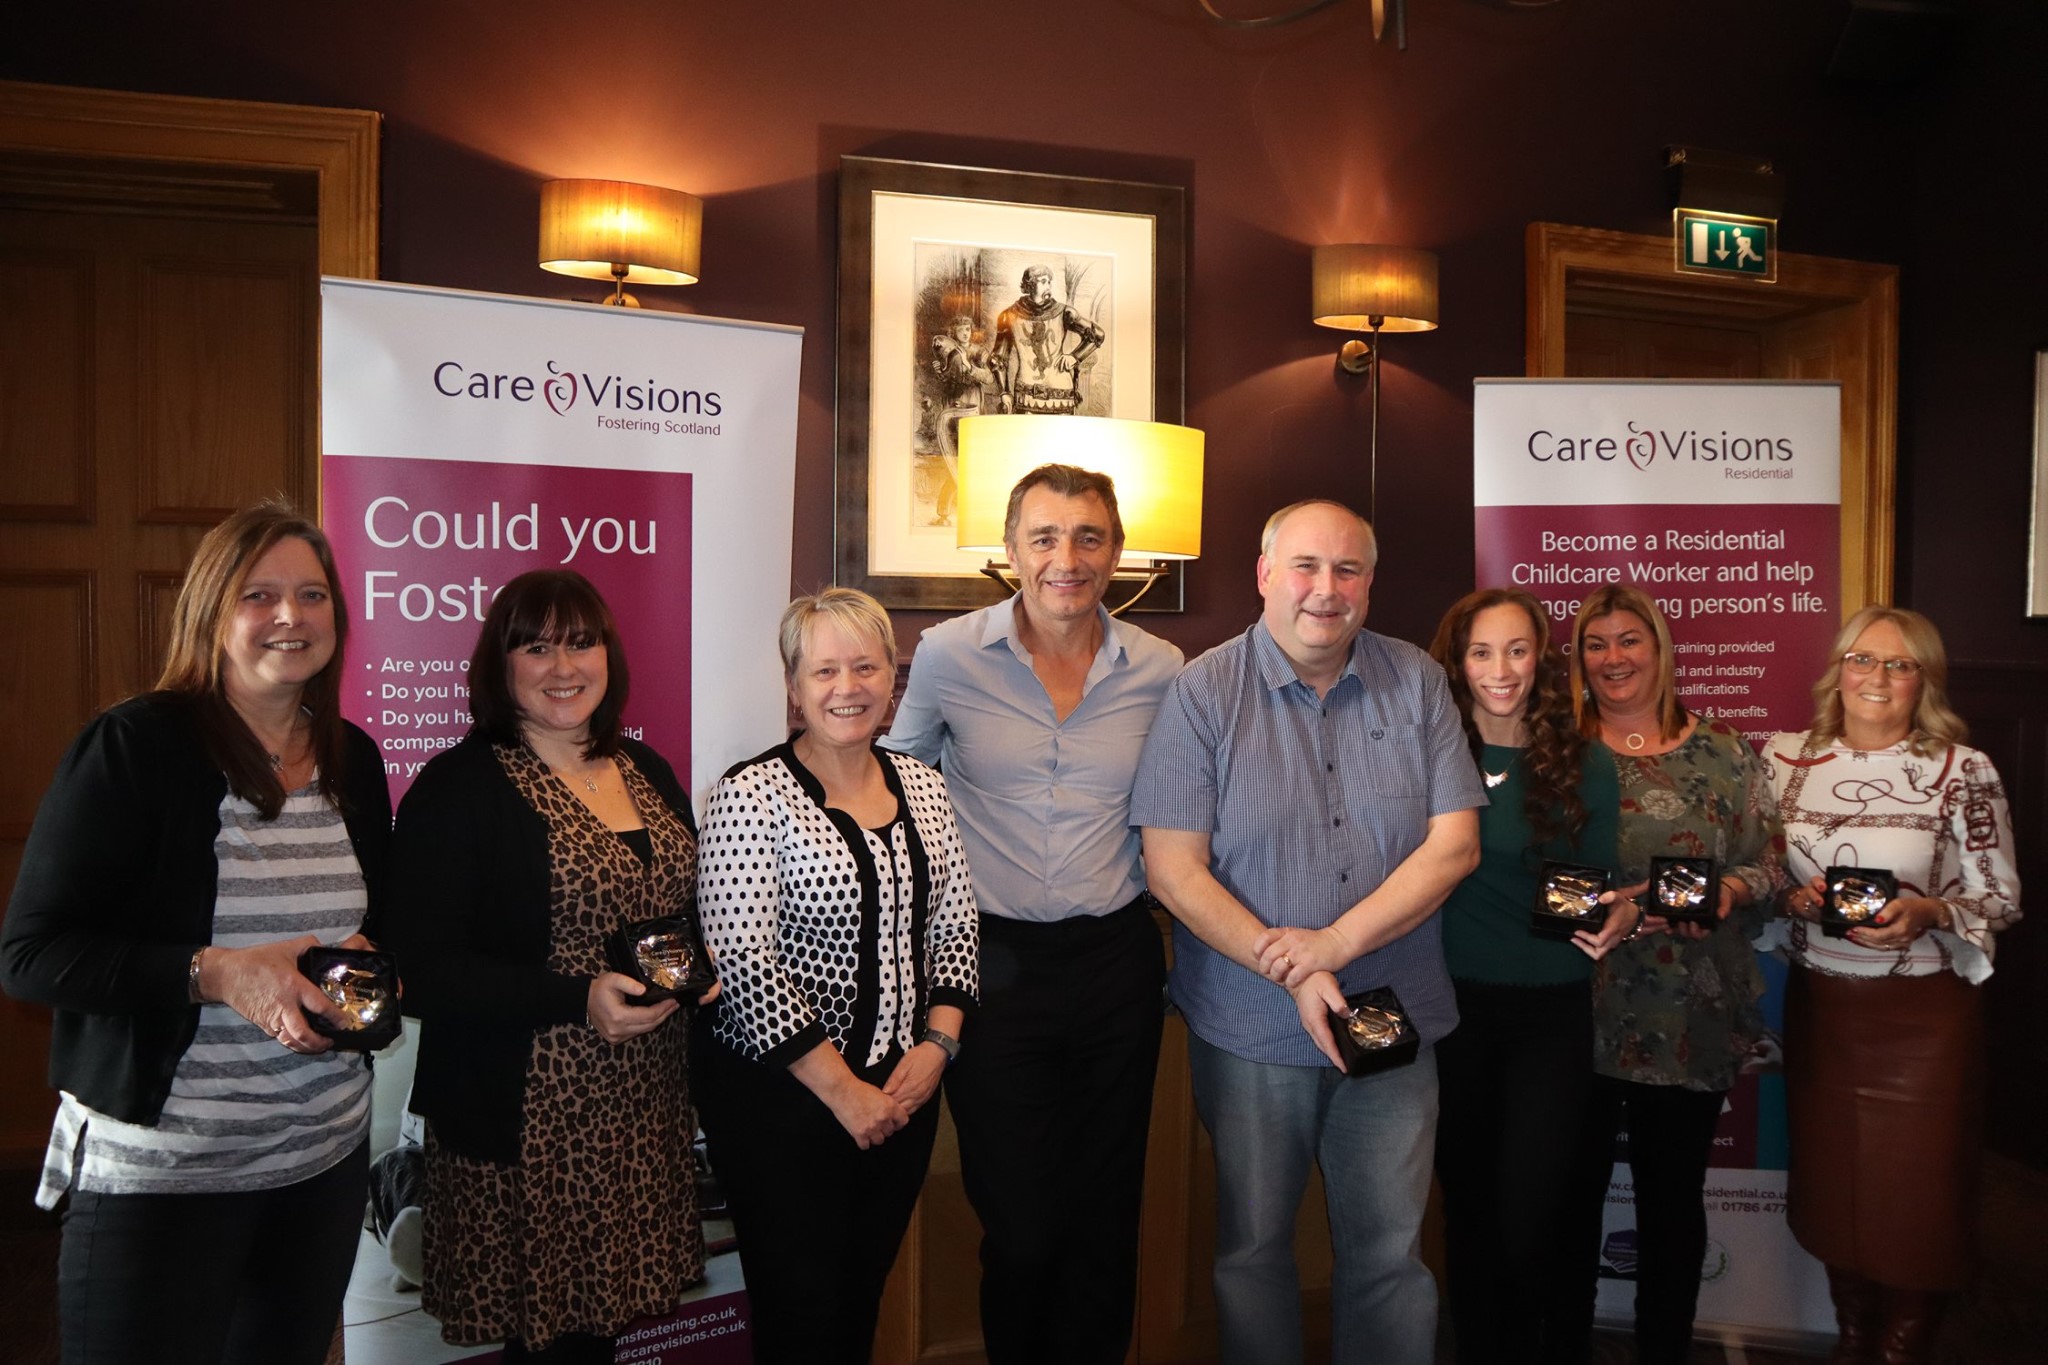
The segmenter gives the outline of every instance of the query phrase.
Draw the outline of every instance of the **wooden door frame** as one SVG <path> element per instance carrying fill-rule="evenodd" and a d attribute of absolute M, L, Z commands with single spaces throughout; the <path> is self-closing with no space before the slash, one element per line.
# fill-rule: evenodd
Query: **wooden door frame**
<path fill-rule="evenodd" d="M 0 80 L 0 150 L 183 163 L 194 167 L 219 166 L 316 172 L 318 179 L 318 235 L 322 274 L 373 279 L 378 275 L 379 147 L 381 116 L 371 111 L 123 92 Z"/>
<path fill-rule="evenodd" d="M 1564 377 L 1568 293 L 1574 283 L 1596 279 L 1608 292 L 1639 298 L 1642 315 L 1664 314 L 1676 322 L 1698 322 L 1702 315 L 1788 317 L 1806 313 L 1838 313 L 1857 333 L 1865 360 L 1856 373 L 1829 376 L 1843 382 L 1841 473 L 1841 607 L 1845 615 L 1868 603 L 1893 601 L 1898 317 L 1897 267 L 1781 252 L 1777 283 L 1681 274 L 1675 270 L 1671 238 L 1538 222 L 1530 224 L 1525 233 L 1525 371 L 1529 377 Z"/>

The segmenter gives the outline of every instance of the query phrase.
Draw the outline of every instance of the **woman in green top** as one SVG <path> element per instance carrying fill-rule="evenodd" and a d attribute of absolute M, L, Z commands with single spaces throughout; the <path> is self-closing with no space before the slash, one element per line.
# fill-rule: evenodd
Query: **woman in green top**
<path fill-rule="evenodd" d="M 1743 1062 L 1764 1040 L 1761 969 L 1750 943 L 1785 879 L 1783 835 L 1765 765 L 1739 733 L 1721 721 L 1689 713 L 1677 700 L 1670 630 L 1653 601 L 1638 589 L 1612 584 L 1585 599 L 1573 628 L 1573 687 L 1582 734 L 1603 740 L 1615 756 L 1621 791 L 1617 900 L 1645 892 L 1652 857 L 1712 857 L 1720 870 L 1715 920 L 1709 929 L 1646 915 L 1643 935 L 1600 962 L 1593 979 L 1595 1078 L 1591 1112 L 1598 1133 L 1627 1128 L 1636 1220 L 1635 1339 L 1640 1365 L 1672 1365 L 1688 1357 L 1707 1231 L 1701 1193 L 1723 1100 Z M 1601 1149 L 1589 1180 L 1604 1189 L 1611 1166 L 1611 1150 Z M 1590 1315 L 1594 1284 L 1584 1281 L 1579 1301 Z M 1595 1223 L 1582 1246 L 1590 1254 L 1601 1236 Z"/>
<path fill-rule="evenodd" d="M 1578 1313 L 1563 1332 L 1549 1319 L 1556 1306 L 1571 1303 L 1584 1277 L 1567 1271 L 1574 1246 L 1560 1231 L 1584 1224 L 1564 1208 L 1575 1190 L 1598 1206 L 1599 1194 L 1571 1176 L 1583 1168 L 1583 1115 L 1592 1077 L 1591 966 L 1636 924 L 1633 904 L 1620 905 L 1599 934 L 1581 931 L 1567 942 L 1533 936 L 1529 927 L 1543 860 L 1552 859 L 1613 869 L 1619 799 L 1613 755 L 1577 729 L 1562 661 L 1550 644 L 1544 611 L 1531 594 L 1510 588 L 1471 593 L 1452 607 L 1437 630 L 1430 653 L 1445 669 L 1492 803 L 1481 812 L 1482 860 L 1443 906 L 1443 943 L 1461 1017 L 1457 1029 L 1438 1044 L 1440 1110 L 1436 1169 L 1444 1192 L 1450 1304 L 1460 1365 L 1569 1360 L 1586 1349 Z"/>

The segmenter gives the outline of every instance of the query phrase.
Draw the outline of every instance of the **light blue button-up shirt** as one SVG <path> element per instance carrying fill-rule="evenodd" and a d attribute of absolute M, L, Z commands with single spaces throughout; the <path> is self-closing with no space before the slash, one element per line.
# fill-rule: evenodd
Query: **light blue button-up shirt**
<path fill-rule="evenodd" d="M 1263 621 L 1191 663 L 1170 691 L 1145 750 L 1133 800 L 1133 819 L 1143 826 L 1208 833 L 1215 879 L 1265 925 L 1324 928 L 1371 892 L 1425 841 L 1432 817 L 1487 804 L 1443 669 L 1413 645 L 1362 630 L 1335 685 L 1321 698 L 1299 677 Z M 1301 1066 L 1328 1065 L 1302 1028 L 1289 993 L 1206 945 L 1176 920 L 1170 992 L 1193 1030 L 1208 1043 L 1247 1060 Z M 1439 919 L 1433 914 L 1402 937 L 1358 958 L 1336 974 L 1345 994 L 1391 985 L 1425 1043 L 1434 1043 L 1454 1026 L 1457 1012 L 1442 954 Z"/>
<path fill-rule="evenodd" d="M 1140 755 L 1157 709 L 1183 661 L 1178 648 L 1097 608 L 1103 639 L 1085 680 L 1080 704 L 1062 723 L 1016 631 L 1016 597 L 924 631 L 894 724 L 882 744 L 942 768 L 958 819 L 981 911 L 1018 920 L 1048 922 L 1118 910 L 1145 889 L 1139 835 L 1129 822 L 1129 799 Z"/>

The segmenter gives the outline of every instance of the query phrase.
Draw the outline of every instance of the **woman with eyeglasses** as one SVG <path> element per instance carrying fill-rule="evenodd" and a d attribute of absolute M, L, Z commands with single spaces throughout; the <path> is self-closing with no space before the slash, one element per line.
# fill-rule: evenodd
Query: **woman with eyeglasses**
<path fill-rule="evenodd" d="M 1916 611 L 1872 605 L 1851 616 L 1834 643 L 1833 662 L 1814 689 L 1818 709 L 1810 731 L 1776 735 L 1765 748 L 1795 880 L 1783 899 L 1789 918 L 1772 926 L 1771 938 L 1795 963 L 1788 989 L 1785 1032 L 1790 1140 L 1788 1221 L 1799 1243 L 1825 1265 L 1841 1331 L 1835 1361 L 1899 1364 L 1929 1360 L 1946 1295 L 1963 1285 L 1971 1265 L 1985 1038 L 1980 985 L 1992 972 L 1994 935 L 2020 918 L 2011 815 L 1999 776 L 1986 755 L 1965 745 L 1966 728 L 1947 703 L 1945 650 L 1934 625 Z M 1866 921 L 1831 937 L 1820 924 L 1832 868 L 1889 872 L 1897 892 Z"/>

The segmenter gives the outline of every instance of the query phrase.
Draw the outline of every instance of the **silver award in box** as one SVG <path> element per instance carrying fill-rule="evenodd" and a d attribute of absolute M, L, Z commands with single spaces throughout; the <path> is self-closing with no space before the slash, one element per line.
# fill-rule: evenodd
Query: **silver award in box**
<path fill-rule="evenodd" d="M 344 1018 L 339 1024 L 319 1015 L 307 1015 L 314 1030 L 333 1040 L 336 1051 L 377 1051 L 396 1039 L 402 1027 L 398 978 L 393 957 L 381 951 L 316 946 L 303 951 L 298 960 L 298 968 L 339 1010 Z"/>
<path fill-rule="evenodd" d="M 1596 933 L 1604 926 L 1609 908 L 1598 899 L 1610 887 L 1610 876 L 1606 869 L 1557 861 L 1545 861 L 1540 871 L 1535 902 L 1531 911 L 1530 932 L 1541 937 L 1569 939 L 1580 930 Z"/>
<path fill-rule="evenodd" d="M 1845 937 L 1851 928 L 1872 926 L 1878 914 L 1898 895 L 1896 876 L 1888 869 L 1831 866 L 1822 873 L 1826 887 L 1820 909 L 1822 934 L 1827 937 Z"/>
<path fill-rule="evenodd" d="M 633 998 L 634 1003 L 651 1005 L 675 997 L 691 1002 L 708 989 L 715 978 L 693 909 L 675 915 L 629 924 L 610 936 L 607 953 L 613 969 L 648 987 L 642 995 Z"/>
<path fill-rule="evenodd" d="M 1346 997 L 1349 1015 L 1329 1011 L 1329 1023 L 1347 1074 L 1353 1078 L 1412 1063 L 1419 1053 L 1419 1037 L 1392 987 L 1381 987 Z"/>
<path fill-rule="evenodd" d="M 1661 916 L 1672 924 L 1689 923 L 1711 928 L 1719 919 L 1719 879 L 1716 861 L 1712 857 L 1652 857 L 1649 872 L 1649 884 L 1643 903 L 1646 914 Z"/>

